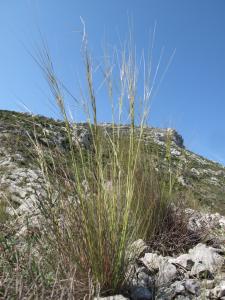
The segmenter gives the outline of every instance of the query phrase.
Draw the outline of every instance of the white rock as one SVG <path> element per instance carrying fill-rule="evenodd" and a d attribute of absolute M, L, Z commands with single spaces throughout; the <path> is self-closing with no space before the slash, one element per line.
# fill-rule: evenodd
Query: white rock
<path fill-rule="evenodd" d="M 193 168 L 191 168 L 191 170 L 192 174 L 198 177 L 200 174 L 200 173 L 197 169 Z"/>
<path fill-rule="evenodd" d="M 219 270 L 222 266 L 224 262 L 224 258 L 218 253 L 221 251 L 212 247 L 207 247 L 206 245 L 202 244 L 198 244 L 197 246 L 192 249 L 189 250 L 189 254 L 190 254 L 192 260 L 196 263 L 200 263 L 204 265 L 210 272 L 215 272 Z"/>
<path fill-rule="evenodd" d="M 156 281 L 158 286 L 166 284 L 172 282 L 175 278 L 176 280 L 177 274 L 177 270 L 175 266 L 169 263 L 165 263 L 164 265 L 160 267 L 158 276 L 157 277 Z"/>
<path fill-rule="evenodd" d="M 171 151 L 171 155 L 178 156 L 182 155 L 181 154 L 181 152 L 174 148 L 172 148 Z"/>
<path fill-rule="evenodd" d="M 170 261 L 168 262 L 173 263 L 179 266 L 179 265 L 188 270 L 190 270 L 194 264 L 194 263 L 190 255 L 191 254 L 183 254 L 181 255 L 176 258 L 172 258 L 168 260 Z"/>
<path fill-rule="evenodd" d="M 199 296 L 200 292 L 200 285 L 198 281 L 194 279 L 189 279 L 185 281 L 185 286 L 186 290 L 192 294 L 193 295 Z"/>
<path fill-rule="evenodd" d="M 154 253 L 146 253 L 144 257 L 139 260 L 152 272 L 154 273 L 158 272 L 156 281 L 158 286 L 165 284 L 172 281 L 176 278 L 177 274 L 177 271 L 175 266 L 169 262 L 168 258 L 166 258 L 160 255 L 158 255 Z"/>
<path fill-rule="evenodd" d="M 162 256 L 155 253 L 145 253 L 144 257 L 140 259 L 140 260 L 149 270 L 155 272 L 153 271 L 159 270 L 159 269 L 165 262 L 165 258 Z"/>

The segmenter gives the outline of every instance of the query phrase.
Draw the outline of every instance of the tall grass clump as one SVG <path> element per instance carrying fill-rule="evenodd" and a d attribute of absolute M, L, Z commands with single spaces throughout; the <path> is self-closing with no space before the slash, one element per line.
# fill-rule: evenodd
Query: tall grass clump
<path fill-rule="evenodd" d="M 38 141 L 38 136 L 34 141 L 39 163 L 46 183 L 46 199 L 39 202 L 39 206 L 42 216 L 42 233 L 44 237 L 41 248 L 47 260 L 53 269 L 60 275 L 63 281 L 68 274 L 76 274 L 77 282 L 87 283 L 87 291 L 93 290 L 93 294 L 112 294 L 119 291 L 123 287 L 128 260 L 127 252 L 131 243 L 140 238 L 147 240 L 156 233 L 162 223 L 171 194 L 165 181 L 160 180 L 155 170 L 153 161 L 147 153 L 144 138 L 145 126 L 148 120 L 151 96 L 155 78 L 152 74 L 151 59 L 147 62 L 142 58 L 137 62 L 136 52 L 131 42 L 126 43 L 122 49 L 114 51 L 112 61 L 109 55 L 105 55 L 101 68 L 103 76 L 102 88 L 106 87 L 112 114 L 112 123 L 106 127 L 98 123 L 98 102 L 94 81 L 94 64 L 88 48 L 87 37 L 84 33 L 82 52 L 85 70 L 87 93 L 82 90 L 80 103 L 84 104 L 87 120 L 83 126 L 90 137 L 90 145 L 86 147 L 76 140 L 74 133 L 79 127 L 76 123 L 71 121 L 65 103 L 65 94 L 69 92 L 56 76 L 50 54 L 44 46 L 37 61 L 43 71 L 63 118 L 67 145 L 67 151 L 43 147 Z M 142 88 L 139 79 L 143 80 Z M 140 90 L 144 91 L 140 97 Z"/>

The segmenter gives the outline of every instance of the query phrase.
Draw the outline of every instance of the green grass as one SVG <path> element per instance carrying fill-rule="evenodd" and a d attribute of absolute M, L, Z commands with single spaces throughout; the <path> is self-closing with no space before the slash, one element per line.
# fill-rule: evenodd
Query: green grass
<path fill-rule="evenodd" d="M 108 75 L 104 78 L 112 106 L 112 115 L 111 134 L 104 133 L 104 129 L 98 123 L 98 109 L 93 80 L 93 63 L 86 44 L 83 49 L 88 95 L 84 100 L 86 104 L 87 114 L 87 125 L 92 137 L 92 148 L 89 152 L 80 145 L 74 146 L 72 139 L 72 130 L 65 106 L 62 86 L 56 75 L 48 52 L 44 48 L 40 55 L 39 63 L 61 112 L 64 121 L 69 147 L 66 157 L 49 149 L 46 156 L 46 150 L 36 137 L 34 143 L 47 188 L 48 196 L 46 200 L 39 203 L 44 220 L 42 233 L 49 252 L 42 254 L 46 257 L 50 256 L 49 260 L 55 270 L 59 269 L 62 276 L 66 276 L 69 270 L 76 268 L 78 277 L 85 282 L 90 278 L 95 293 L 108 294 L 119 292 L 123 288 L 128 264 L 126 252 L 130 245 L 139 238 L 150 242 L 155 235 L 160 234 L 173 197 L 173 185 L 172 175 L 167 176 L 157 175 L 154 162 L 143 142 L 144 126 L 148 117 L 150 94 L 144 94 L 142 99 L 144 104 L 143 113 L 138 124 L 136 124 L 136 108 L 139 99 L 136 94 L 138 73 L 135 54 L 130 46 L 122 51 L 118 67 L 118 74 L 123 74 L 117 79 L 121 90 L 117 91 L 119 110 L 116 118 L 113 97 L 113 75 L 108 74 L 107 70 L 103 73 Z M 121 128 L 122 121 L 121 116 L 128 103 L 129 128 L 125 137 L 122 133 Z M 170 156 L 166 151 L 168 164 L 170 164 Z M 144 90 L 150 89 L 144 82 Z M 114 119 L 118 120 L 116 125 Z"/>
<path fill-rule="evenodd" d="M 9 224 L 5 212 L 4 204 L 0 205 L 0 216 L 3 220 L 2 251 L 0 255 L 0 280 L 6 284 L 0 290 L 0 296 L 18 300 L 22 295 L 26 298 L 51 299 L 92 299 L 93 295 L 105 295 L 123 292 L 126 285 L 126 273 L 129 262 L 127 252 L 131 244 L 138 239 L 143 239 L 154 249 L 160 250 L 164 255 L 186 250 L 190 245 L 190 240 L 186 229 L 187 221 L 181 212 L 184 204 L 179 200 L 183 197 L 176 180 L 177 171 L 174 165 L 178 161 L 170 155 L 171 140 L 169 136 L 164 148 L 152 142 L 144 143 L 145 126 L 147 121 L 151 96 L 148 77 L 151 76 L 145 68 L 139 69 L 135 52 L 129 43 L 117 54 L 116 62 L 109 63 L 107 55 L 103 78 L 112 113 L 111 134 L 107 133 L 98 122 L 98 103 L 94 86 L 94 66 L 85 40 L 82 50 L 86 79 L 86 91 L 81 93 L 81 103 L 85 103 L 87 118 L 86 126 L 91 136 L 91 145 L 88 150 L 79 144 L 75 145 L 72 138 L 73 130 L 66 108 L 64 97 L 65 90 L 55 73 L 51 59 L 45 46 L 37 61 L 42 70 L 61 113 L 63 121 L 57 121 L 38 116 L 0 111 L 0 123 L 9 131 L 19 130 L 21 134 L 14 141 L 6 138 L 2 140 L 10 153 L 16 150 L 24 155 L 28 164 L 35 164 L 42 171 L 47 195 L 45 199 L 39 199 L 38 205 L 40 210 L 40 229 L 28 227 L 25 237 L 19 237 L 15 235 L 16 224 L 8 231 Z M 138 95 L 138 74 L 144 71 L 143 95 Z M 58 131 L 64 136 L 62 148 L 55 143 L 52 134 Z M 129 126 L 126 136 L 121 129 L 124 113 Z M 173 203 L 181 206 L 178 214 L 171 209 Z M 139 105 L 143 104 L 141 118 L 137 118 Z M 115 63 L 117 69 L 113 75 L 110 70 Z M 51 134 L 47 135 L 45 129 L 49 129 Z"/>

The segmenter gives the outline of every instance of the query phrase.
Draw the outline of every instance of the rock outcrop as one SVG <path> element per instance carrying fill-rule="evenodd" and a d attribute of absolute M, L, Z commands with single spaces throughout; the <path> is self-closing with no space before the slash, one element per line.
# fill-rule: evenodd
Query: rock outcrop
<path fill-rule="evenodd" d="M 133 273 L 129 275 L 128 280 L 127 295 L 125 296 L 119 295 L 102 298 L 100 297 L 95 299 L 108 300 L 114 299 L 149 300 L 182 300 L 187 300 L 196 299 L 200 300 L 213 299 L 224 299 L 225 291 L 225 246 L 223 245 L 218 249 L 203 244 L 199 244 L 190 249 L 188 253 L 180 255 L 176 257 L 164 257 L 155 253 L 147 252 L 136 258 L 136 262 L 133 266 Z M 140 244 L 139 240 L 136 244 Z"/>
<path fill-rule="evenodd" d="M 149 247 L 141 240 L 136 241 L 130 246 L 129 255 L 131 263 L 128 268 L 127 284 L 130 295 L 130 299 L 143 300 L 158 299 L 156 300 L 189 299 L 223 299 L 225 291 L 224 287 L 225 279 L 225 217 L 218 214 L 212 214 L 210 219 L 210 214 L 199 213 L 188 209 L 187 213 L 189 217 L 189 224 L 192 230 L 197 232 L 204 225 L 207 220 L 211 220 L 207 224 L 209 231 L 205 243 L 200 243 L 193 247 L 186 253 L 171 257 L 161 255 L 155 252 L 151 252 Z M 209 241 L 212 245 L 207 245 Z"/>

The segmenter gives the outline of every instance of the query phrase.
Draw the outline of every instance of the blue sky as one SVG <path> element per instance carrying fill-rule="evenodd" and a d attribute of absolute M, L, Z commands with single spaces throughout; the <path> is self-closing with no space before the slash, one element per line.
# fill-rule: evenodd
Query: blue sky
<path fill-rule="evenodd" d="M 184 138 L 186 147 L 197 153 L 225 164 L 225 0 L 116 0 L 112 1 L 100 0 L 63 0 L 0 0 L 0 109 L 7 109 L 19 111 L 25 110 L 21 102 L 33 112 L 55 117 L 55 109 L 49 103 L 49 95 L 48 88 L 39 69 L 27 51 L 35 53 L 36 49 L 41 46 L 40 31 L 47 42 L 59 76 L 76 96 L 79 95 L 77 80 L 82 72 L 82 67 L 80 54 L 81 30 L 80 15 L 85 21 L 91 47 L 96 61 L 101 60 L 102 46 L 106 40 L 109 44 L 119 46 L 119 42 L 126 36 L 128 28 L 128 17 L 132 18 L 134 26 L 133 35 L 139 54 L 143 48 L 147 51 L 149 43 L 149 34 L 156 23 L 156 35 L 153 54 L 153 61 L 158 62 L 160 50 L 164 47 L 164 52 L 161 68 L 161 73 L 166 67 L 166 63 L 176 48 L 176 53 L 156 96 L 153 101 L 150 119 L 150 125 L 161 127 L 173 127 L 181 133 Z M 110 115 L 100 94 L 99 104 L 101 109 L 100 120 L 105 121 L 110 121 Z"/>

